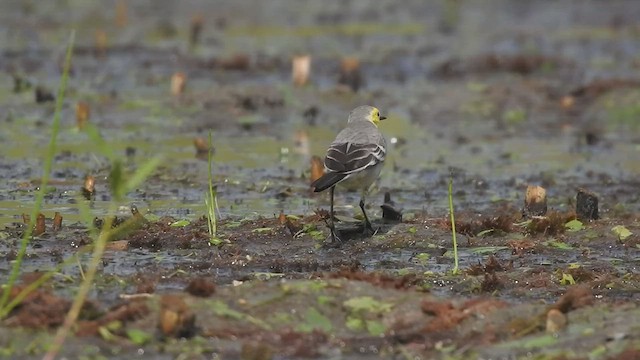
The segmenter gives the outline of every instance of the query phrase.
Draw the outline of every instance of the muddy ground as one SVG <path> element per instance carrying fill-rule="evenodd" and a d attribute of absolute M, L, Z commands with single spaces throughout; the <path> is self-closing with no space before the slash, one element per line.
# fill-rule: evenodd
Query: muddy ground
<path fill-rule="evenodd" d="M 640 5 L 635 1 L 493 1 L 489 2 L 355 1 L 222 1 L 4 1 L 0 8 L 0 260 L 0 281 L 6 283 L 25 227 L 22 215 L 32 209 L 51 129 L 55 98 L 69 32 L 76 28 L 76 41 L 54 166 L 44 205 L 46 231 L 30 241 L 17 287 L 11 296 L 91 243 L 87 225 L 82 222 L 78 202 L 86 202 L 97 219 L 104 219 L 115 200 L 109 190 L 111 161 L 100 153 L 75 120 L 78 103 L 87 103 L 93 123 L 130 174 L 154 156 L 162 157 L 162 165 L 120 204 L 119 218 L 129 217 L 134 204 L 142 215 L 135 230 L 123 233 L 109 246 L 76 327 L 60 353 L 67 358 L 194 358 L 293 359 L 297 358 L 498 359 L 640 359 L 640 56 Z M 331 243 L 325 221 L 328 197 L 309 192 L 310 156 L 322 156 L 353 106 L 373 104 L 389 117 L 380 126 L 390 145 L 386 169 L 366 200 L 377 234 L 365 238 L 359 228 L 358 194 L 336 191 L 341 242 Z M 59 271 L 0 323 L 0 357 L 41 359 L 62 322 L 89 262 L 87 254 Z M 220 244 L 210 244 L 206 221 L 207 161 L 193 147 L 194 138 L 206 138 L 213 131 L 213 178 L 218 191 Z M 547 190 L 548 211 L 544 217 L 522 217 L 526 185 L 539 185 Z M 306 86 L 291 85 L 291 59 L 300 54 L 311 55 L 311 76 Z M 597 220 L 575 214 L 577 189 L 585 189 L 599 198 Z M 452 178 L 460 273 L 455 275 L 447 187 Z M 382 220 L 383 194 L 389 193 L 403 221 Z M 95 177 L 95 193 L 89 202 L 81 198 L 85 176 Z M 187 80 L 184 92 L 172 95 L 171 78 L 181 71 Z M 340 74 L 344 58 L 359 59 L 358 70 Z M 61 230 L 51 228 L 55 211 L 63 217 Z"/>

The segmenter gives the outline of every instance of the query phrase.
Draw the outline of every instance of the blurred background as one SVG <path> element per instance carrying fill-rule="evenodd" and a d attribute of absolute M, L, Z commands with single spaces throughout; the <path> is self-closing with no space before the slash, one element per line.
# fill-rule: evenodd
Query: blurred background
<path fill-rule="evenodd" d="M 307 214 L 327 204 L 326 196 L 308 193 L 312 155 L 321 156 L 354 107 L 365 104 L 376 106 L 390 118 L 380 126 L 391 146 L 387 166 L 369 202 L 377 218 L 383 192 L 389 192 L 408 217 L 416 213 L 446 214 L 446 182 L 453 173 L 457 205 L 472 211 L 508 204 L 520 204 L 526 183 L 547 186 L 551 208 L 568 208 L 577 186 L 584 186 L 603 195 L 603 213 L 623 207 L 638 211 L 637 179 L 640 172 L 640 4 L 636 1 L 362 1 L 201 1 L 53 0 L 48 2 L 3 0 L 0 9 L 0 226 L 12 222 L 29 210 L 42 168 L 65 51 L 72 28 L 76 33 L 70 81 L 63 108 L 62 129 L 45 211 L 57 211 L 74 220 L 74 199 L 88 175 L 95 177 L 95 208 L 99 213 L 111 199 L 108 189 L 109 162 L 95 153 L 90 140 L 79 129 L 87 122 L 95 125 L 132 172 L 151 156 L 163 156 L 162 166 L 128 199 L 145 212 L 191 219 L 204 214 L 208 165 L 194 144 L 213 136 L 213 172 L 223 217 L 271 216 L 278 213 Z M 358 195 L 340 193 L 340 212 L 354 213 Z"/>

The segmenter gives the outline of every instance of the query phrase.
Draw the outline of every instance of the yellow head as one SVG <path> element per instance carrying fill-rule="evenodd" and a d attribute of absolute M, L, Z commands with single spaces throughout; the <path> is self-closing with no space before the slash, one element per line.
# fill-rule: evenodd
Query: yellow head
<path fill-rule="evenodd" d="M 385 120 L 386 117 L 380 115 L 380 111 L 376 108 L 368 105 L 363 105 L 365 106 L 360 106 L 351 111 L 349 116 L 348 123 L 360 121 L 368 121 L 372 123 L 377 126 L 381 120 Z"/>

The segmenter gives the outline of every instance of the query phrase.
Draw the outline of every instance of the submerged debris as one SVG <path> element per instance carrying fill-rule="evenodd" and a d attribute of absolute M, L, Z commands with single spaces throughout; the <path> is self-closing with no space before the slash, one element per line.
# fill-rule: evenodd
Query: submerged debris
<path fill-rule="evenodd" d="M 543 187 L 539 186 L 528 185 L 526 190 L 524 202 L 523 215 L 525 217 L 538 216 L 542 216 L 546 214 L 547 210 L 547 206 L 546 191 Z"/>
<path fill-rule="evenodd" d="M 551 211 L 545 217 L 535 217 L 531 219 L 532 220 L 525 225 L 525 233 L 530 234 L 542 234 L 552 236 L 566 232 L 566 224 L 567 222 L 575 219 L 575 215 L 573 212 L 563 213 L 555 211 Z"/>
<path fill-rule="evenodd" d="M 316 121 L 319 113 L 320 112 L 317 106 L 310 106 L 310 107 L 304 110 L 303 115 L 308 126 L 314 126 L 316 125 Z"/>
<path fill-rule="evenodd" d="M 208 279 L 204 277 L 197 277 L 190 281 L 185 290 L 189 294 L 200 297 L 208 297 L 215 293 L 216 288 L 215 283 Z"/>
<path fill-rule="evenodd" d="M 94 199 L 95 195 L 95 177 L 91 175 L 86 175 L 84 181 L 83 187 L 81 188 L 81 192 L 83 196 L 86 200 L 90 200 Z"/>
<path fill-rule="evenodd" d="M 204 22 L 202 15 L 198 14 L 192 17 L 189 29 L 189 46 L 192 48 L 196 47 L 199 44 L 202 31 Z"/>
<path fill-rule="evenodd" d="M 292 81 L 295 86 L 302 86 L 306 85 L 309 79 L 311 67 L 311 55 L 300 55 L 296 56 L 292 59 Z"/>
<path fill-rule="evenodd" d="M 562 296 L 561 296 L 555 304 L 550 307 L 553 309 L 557 309 L 563 313 L 567 313 L 580 308 L 583 307 L 592 305 L 594 301 L 593 293 L 589 287 L 585 286 L 576 285 L 568 288 L 567 292 Z"/>
<path fill-rule="evenodd" d="M 168 295 L 162 295 L 160 302 L 160 310 L 158 323 L 158 327 L 164 336 L 178 338 L 184 337 L 186 338 L 194 336 L 196 333 L 195 320 L 196 319 L 195 315 L 183 299 L 181 295 L 173 294 Z"/>
<path fill-rule="evenodd" d="M 539 70 L 550 67 L 558 67 L 571 65 L 571 61 L 561 58 L 542 55 L 522 54 L 510 55 L 491 53 L 492 54 L 481 55 L 465 59 L 454 58 L 446 61 L 437 66 L 434 71 L 436 75 L 449 77 L 460 76 L 469 74 L 499 72 L 500 71 L 528 75 Z"/>
<path fill-rule="evenodd" d="M 556 309 L 551 309 L 547 312 L 546 319 L 546 331 L 551 333 L 555 333 L 563 329 L 567 326 L 568 320 L 566 315 Z"/>
<path fill-rule="evenodd" d="M 213 146 L 209 147 L 209 145 L 208 141 L 201 137 L 196 137 L 193 141 L 194 146 L 196 150 L 196 157 L 200 158 L 198 157 L 205 155 L 205 156 L 209 154 L 210 151 L 213 155 L 214 150 Z"/>
<path fill-rule="evenodd" d="M 59 297 L 47 291 L 40 290 L 30 293 L 23 302 L 10 313 L 8 318 L 2 323 L 12 326 L 20 326 L 32 328 L 53 328 L 62 324 L 66 313 L 69 309 L 71 304 L 70 300 Z M 23 287 L 14 287 L 11 291 L 10 298 L 17 296 L 23 289 Z"/>
<path fill-rule="evenodd" d="M 382 218 L 387 221 L 396 222 L 402 222 L 402 209 L 397 209 L 395 202 L 391 198 L 390 192 L 385 192 L 384 197 L 384 202 L 381 206 L 382 210 Z"/>
<path fill-rule="evenodd" d="M 59 212 L 55 212 L 53 221 L 52 230 L 54 232 L 55 232 L 59 231 L 62 227 L 62 222 L 63 218 Z"/>
<path fill-rule="evenodd" d="M 171 80 L 171 94 L 174 96 L 179 96 L 183 94 L 186 86 L 187 78 L 185 73 L 183 72 L 177 72 L 172 75 Z"/>
<path fill-rule="evenodd" d="M 90 107 L 88 103 L 84 101 L 77 102 L 75 107 L 76 123 L 77 128 L 80 130 L 84 129 L 85 125 L 88 123 L 90 115 Z"/>
<path fill-rule="evenodd" d="M 27 214 L 23 213 L 22 216 L 23 223 L 28 226 L 32 225 L 33 227 L 32 235 L 37 236 L 42 235 L 45 231 L 45 216 L 41 213 L 38 214 L 36 218 L 35 224 L 32 224 L 31 223 L 31 216 Z"/>
<path fill-rule="evenodd" d="M 582 221 L 590 221 L 599 219 L 598 210 L 598 197 L 593 193 L 581 188 L 582 189 L 578 189 L 576 197 L 576 214 L 578 219 Z"/>
<path fill-rule="evenodd" d="M 41 86 L 37 86 L 35 89 L 35 102 L 38 103 L 51 102 L 55 101 L 55 97 L 53 93 Z"/>
<path fill-rule="evenodd" d="M 351 57 L 346 57 L 348 58 L 343 58 L 341 62 L 340 73 L 338 80 L 338 84 L 346 87 L 352 91 L 357 92 L 363 84 L 362 76 L 360 70 L 360 63 L 359 59 Z"/>
<path fill-rule="evenodd" d="M 19 93 L 26 90 L 31 88 L 32 84 L 29 80 L 22 76 L 17 74 L 12 74 L 14 84 L 13 91 L 15 93 Z"/>
<path fill-rule="evenodd" d="M 43 234 L 46 230 L 45 222 L 45 218 L 44 214 L 40 213 L 37 216 L 35 227 L 33 231 L 33 235 L 38 236 Z"/>
<path fill-rule="evenodd" d="M 95 47 L 97 56 L 102 57 L 106 55 L 108 43 L 108 38 L 106 32 L 102 29 L 97 29 L 95 32 Z"/>

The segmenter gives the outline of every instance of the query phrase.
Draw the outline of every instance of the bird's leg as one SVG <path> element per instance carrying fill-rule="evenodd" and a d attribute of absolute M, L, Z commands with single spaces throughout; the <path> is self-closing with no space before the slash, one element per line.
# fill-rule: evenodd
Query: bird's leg
<path fill-rule="evenodd" d="M 360 207 L 364 216 L 365 222 L 364 232 L 366 235 L 369 230 L 371 234 L 375 234 L 376 232 L 373 228 L 371 222 L 370 222 L 365 210 L 365 197 L 363 194 L 361 197 L 360 203 Z"/>
<path fill-rule="evenodd" d="M 335 243 L 336 241 L 335 229 L 334 218 L 334 192 L 335 186 L 330 187 L 330 215 L 329 213 L 330 220 L 329 225 L 331 233 L 332 242 Z"/>

